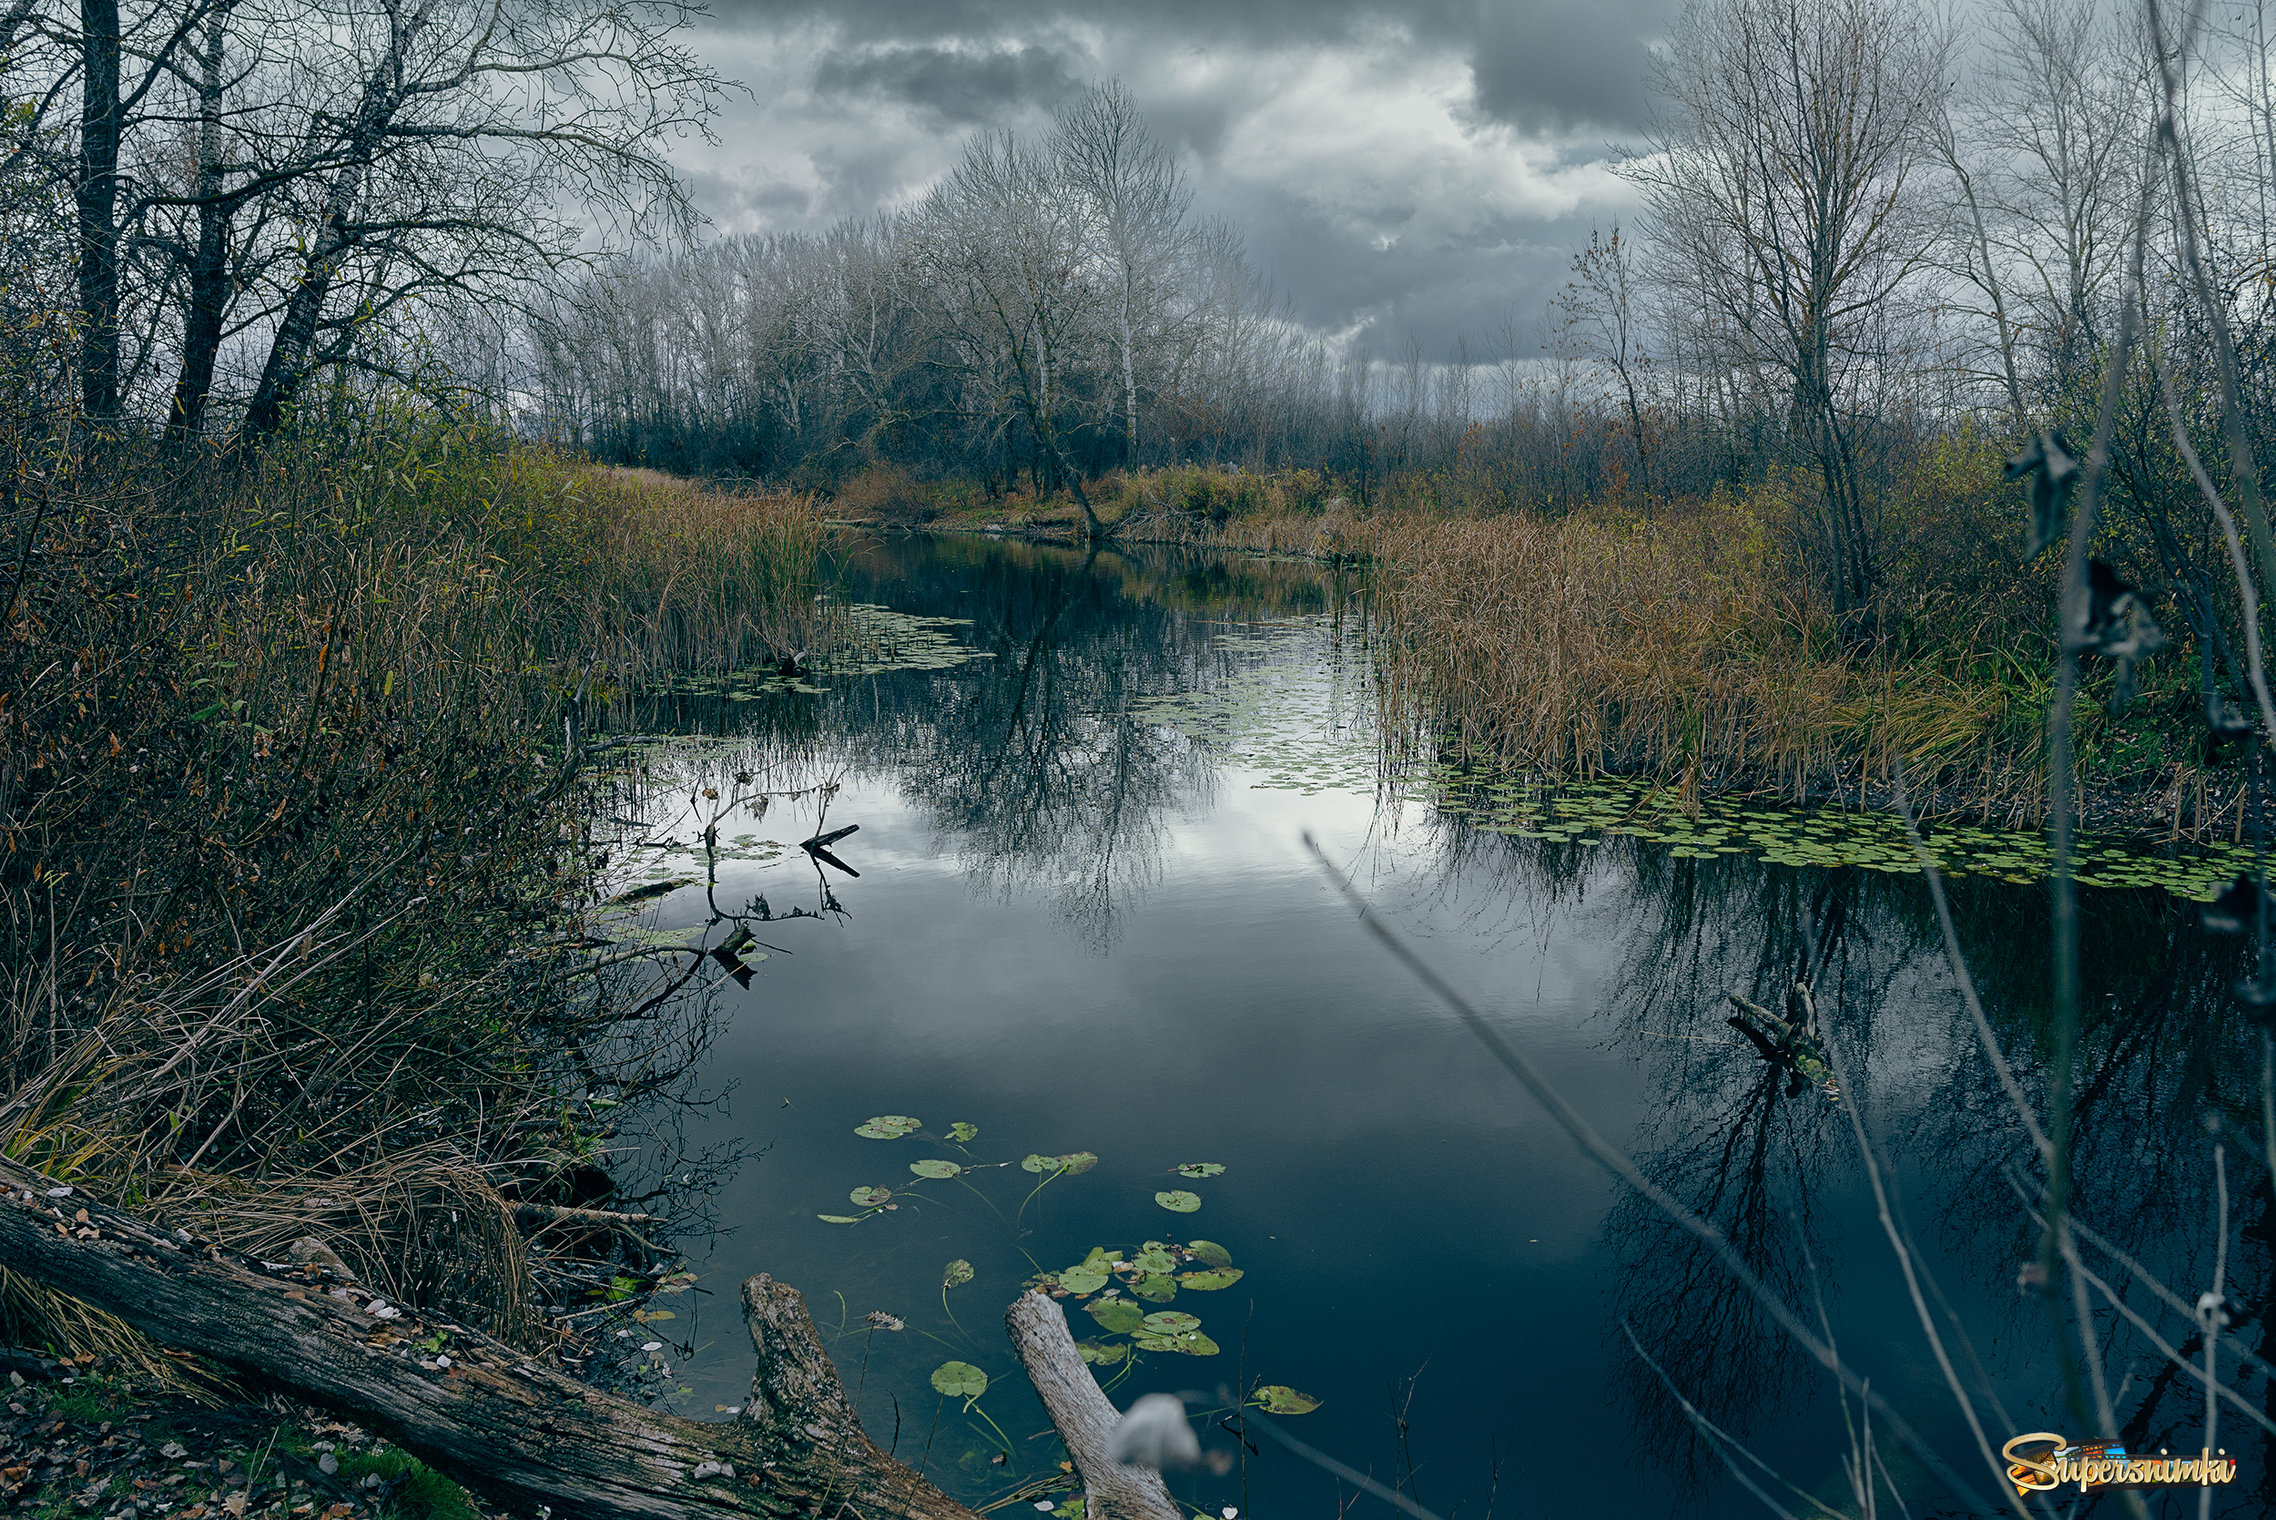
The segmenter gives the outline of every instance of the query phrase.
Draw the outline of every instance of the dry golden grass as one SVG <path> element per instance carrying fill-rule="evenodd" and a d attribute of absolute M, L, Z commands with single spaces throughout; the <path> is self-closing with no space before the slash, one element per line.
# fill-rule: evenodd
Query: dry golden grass
<path fill-rule="evenodd" d="M 1669 510 L 1654 520 L 1608 508 L 1549 517 L 1520 513 L 1473 520 L 1370 519 L 1356 536 L 1373 559 L 1387 697 L 1415 745 L 1441 745 L 1512 768 L 1564 776 L 1642 774 L 1686 788 L 1861 802 L 1883 792 L 1899 764 L 1917 792 L 1952 810 L 2018 822 L 2036 819 L 2045 803 L 2040 730 L 2047 683 L 2030 649 L 2045 640 L 2026 590 L 1942 608 L 1939 637 L 1930 643 L 1899 630 L 1870 652 L 1847 648 L 1776 529 L 1782 504 L 1768 493 Z"/>

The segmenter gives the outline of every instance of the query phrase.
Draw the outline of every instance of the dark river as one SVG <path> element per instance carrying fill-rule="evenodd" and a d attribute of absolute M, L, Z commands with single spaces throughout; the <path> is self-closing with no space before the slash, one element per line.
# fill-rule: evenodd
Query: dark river
<path fill-rule="evenodd" d="M 1764 1463 L 1731 1456 L 1788 1513 L 1859 1513 L 1847 1469 L 1860 1413 L 1693 1241 L 1587 1158 L 1449 1011 L 1361 929 L 1304 838 L 1647 1176 L 1700 1214 L 1983 1496 L 1999 1496 L 1922 1331 L 1842 1103 L 1766 1061 L 1725 1022 L 1729 992 L 1775 1008 L 1805 975 L 1883 1157 L 1932 1310 L 1993 1447 L 2021 1432 L 2089 1433 L 2066 1407 L 2049 1307 L 2016 1286 L 2036 1237 L 2022 1194 L 2035 1163 L 1954 989 L 1925 885 L 1899 870 L 1769 863 L 1745 845 L 1481 824 L 1426 773 L 1386 774 L 1357 588 L 1312 565 L 1074 552 L 961 538 L 900 537 L 849 552 L 846 599 L 944 623 L 876 620 L 877 672 L 816 674 L 817 692 L 690 692 L 646 713 L 649 727 L 712 739 L 658 752 L 641 812 L 654 872 L 687 871 L 701 822 L 742 789 L 771 795 L 720 820 L 717 882 L 656 899 L 648 922 L 672 931 L 763 898 L 769 959 L 716 993 L 699 1081 L 714 1101 L 684 1115 L 688 1154 L 742 1152 L 709 1195 L 721 1231 L 691 1259 L 701 1286 L 655 1327 L 675 1407 L 703 1418 L 743 1401 L 750 1367 L 733 1288 L 758 1270 L 801 1288 L 875 1439 L 975 1504 L 1052 1474 L 1061 1455 L 1004 1339 L 1001 1314 L 1028 1277 L 1202 1240 L 1221 1250 L 1164 1253 L 1135 1308 L 1163 1315 L 1145 1348 L 1066 1300 L 1075 1329 L 1120 1358 L 1095 1369 L 1119 1405 L 1148 1390 L 1290 1387 L 1319 1404 L 1282 1427 L 1446 1517 L 1766 1513 L 1667 1387 Z M 2193 1303 L 2214 1273 L 2214 1129 L 2226 1143 L 2231 1313 L 2219 1376 L 2262 1412 L 2271 1390 L 2229 1347 L 2269 1354 L 2270 1178 L 2259 1156 L 2261 1038 L 2223 993 L 2237 954 L 2174 895 L 2142 888 L 2084 891 L 2089 1001 L 2078 1105 L 2080 1218 Z M 2042 1095 L 2046 891 L 1977 875 L 1950 883 L 1959 932 L 1999 1039 L 2034 1101 Z M 1395 1512 L 1262 1439 L 1251 1456 L 1213 1422 L 1205 1441 L 1245 1460 L 1172 1481 L 1197 1512 L 1327 1520 Z M 2129 1449 L 2198 1451 L 2204 1390 L 2100 1305 L 2100 1353 Z M 1875 1421 L 1880 1513 L 1957 1514 L 1968 1508 Z M 2215 1441 L 2242 1464 L 2215 1513 L 2270 1513 L 2276 1450 L 2230 1405 Z M 2087 1262 L 2160 1337 L 2202 1359 L 2192 1324 L 2099 1250 Z M 987 1376 L 977 1402 L 937 1393 L 931 1375 L 957 1361 Z M 849 824 L 835 871 L 788 846 Z M 856 1129 L 890 1115 L 921 1122 L 917 1134 L 870 1139 Z M 1083 1153 L 1097 1164 L 1055 1176 L 1020 1163 Z M 2151 1498 L 2152 1513 L 2196 1514 L 2194 1490 Z"/>

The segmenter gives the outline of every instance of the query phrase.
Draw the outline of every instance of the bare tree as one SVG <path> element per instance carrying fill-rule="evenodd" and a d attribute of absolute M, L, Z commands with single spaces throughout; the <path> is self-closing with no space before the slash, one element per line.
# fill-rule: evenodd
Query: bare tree
<path fill-rule="evenodd" d="M 1112 293 L 1122 381 L 1125 454 L 1134 460 L 1139 449 L 1138 349 L 1147 320 L 1162 313 L 1164 288 L 1178 260 L 1191 249 L 1196 233 L 1187 220 L 1192 196 L 1176 166 L 1148 134 L 1134 102 L 1117 81 L 1097 87 L 1062 119 L 1051 150 L 1079 201 L 1085 233 Z"/>
<path fill-rule="evenodd" d="M 1633 244 L 1624 242 L 1617 223 L 1608 234 L 1592 230 L 1588 246 L 1575 254 L 1570 267 L 1571 276 L 1554 303 L 1566 331 L 1580 342 L 1588 356 L 1609 369 L 1624 402 L 1642 493 L 1647 503 L 1653 498 L 1650 449 L 1641 393 L 1649 370 L 1649 358 L 1642 344 L 1643 313 Z"/>
<path fill-rule="evenodd" d="M 1986 254 L 1999 264 L 1998 276 L 2018 293 L 2022 329 L 2035 351 L 2034 377 L 2049 400 L 2090 384 L 2124 254 L 2130 158 L 2138 149 L 2145 94 L 2140 61 L 2128 57 L 2109 24 L 2082 0 L 2003 0 L 1992 25 L 1991 63 L 1962 114 L 1983 169 L 1970 180 L 1983 183 L 1993 209 Z"/>
<path fill-rule="evenodd" d="M 1101 316 L 1098 284 L 1090 279 L 1082 222 L 1048 158 L 1007 134 L 988 134 L 972 144 L 947 180 L 919 208 L 910 225 L 911 253 L 970 379 L 989 383 L 995 403 L 1027 426 L 1038 484 L 1065 485 L 1073 492 L 1092 536 L 1105 532 L 1083 489 L 1081 470 L 1069 452 L 1070 433 L 1081 424 L 1079 394 L 1071 383 L 1085 341 Z"/>
<path fill-rule="evenodd" d="M 1834 607 L 1850 638 L 1872 638 L 1878 568 L 1848 395 L 1867 356 L 1869 323 L 1919 272 L 1931 241 L 1931 209 L 1923 195 L 1920 149 L 1942 89 L 1944 47 L 1906 0 L 1700 0 L 1686 14 L 1656 73 L 1673 115 L 1654 135 L 1654 153 L 1630 169 L 1641 188 L 1665 276 L 1695 283 L 1698 298 L 1727 328 L 1743 362 L 1760 363 L 1783 378 L 1792 434 L 1822 480 L 1824 522 Z"/>

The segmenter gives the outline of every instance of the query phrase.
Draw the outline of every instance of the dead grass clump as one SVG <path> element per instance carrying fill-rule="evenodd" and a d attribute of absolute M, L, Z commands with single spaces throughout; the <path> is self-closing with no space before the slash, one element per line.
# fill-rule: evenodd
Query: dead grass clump
<path fill-rule="evenodd" d="M 31 1349 L 48 1349 L 61 1356 L 99 1360 L 138 1379 L 209 1405 L 218 1404 L 230 1386 L 198 1361 L 169 1354 L 121 1319 L 77 1301 L 61 1290 L 0 1266 L 0 1344 Z"/>
<path fill-rule="evenodd" d="M 859 519 L 891 526 L 917 526 L 934 520 L 941 510 L 926 487 L 900 467 L 881 463 L 866 467 L 843 482 L 836 493 L 838 510 Z"/>
<path fill-rule="evenodd" d="M 504 1339 L 523 1342 L 537 1328 L 527 1285 L 526 1249 L 510 1201 L 483 1172 L 467 1166 L 460 1147 L 440 1141 L 420 1145 L 351 1171 L 263 1180 L 183 1171 L 165 1179 L 163 1202 L 169 1217 L 232 1249 L 273 1261 L 297 1260 L 296 1244 L 313 1239 L 337 1256 L 358 1280 L 391 1300 L 446 1309 Z"/>

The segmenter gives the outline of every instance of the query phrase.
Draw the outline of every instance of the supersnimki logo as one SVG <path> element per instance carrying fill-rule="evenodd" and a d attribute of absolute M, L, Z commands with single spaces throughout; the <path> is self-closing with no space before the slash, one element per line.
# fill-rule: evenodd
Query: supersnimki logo
<path fill-rule="evenodd" d="M 2040 1432 L 2015 1436 L 2001 1448 L 2007 1475 L 2020 1497 L 2075 1483 L 2083 1493 L 2097 1489 L 2185 1485 L 2200 1487 L 2234 1482 L 2238 1464 L 2221 1450 L 2204 1449 L 2193 1455 L 2130 1453 L 2116 1441 L 2074 1442 L 2060 1434 Z"/>

